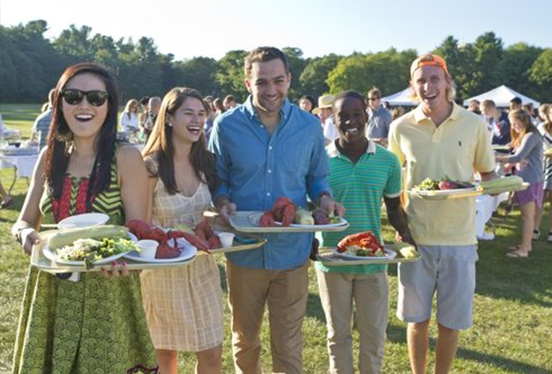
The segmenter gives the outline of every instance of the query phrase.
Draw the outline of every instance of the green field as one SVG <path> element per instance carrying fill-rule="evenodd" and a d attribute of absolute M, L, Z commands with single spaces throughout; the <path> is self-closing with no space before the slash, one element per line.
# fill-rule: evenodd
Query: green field
<path fill-rule="evenodd" d="M 552 273 L 550 264 L 552 260 L 552 245 L 542 241 L 535 242 L 529 259 L 511 259 L 503 257 L 508 247 L 519 242 L 521 221 L 518 211 L 504 217 L 502 208 L 499 217 L 493 219 L 496 226 L 497 239 L 480 243 L 479 253 L 480 259 L 477 265 L 478 277 L 475 302 L 474 327 L 461 334 L 458 356 L 453 367 L 453 373 L 552 373 Z M 20 305 L 29 259 L 10 236 L 9 231 L 22 205 L 27 185 L 26 180 L 19 180 L 14 187 L 15 208 L 0 211 L 0 314 L 0 373 L 9 372 Z M 304 343 L 303 353 L 305 373 L 322 374 L 327 372 L 327 356 L 325 344 L 326 329 L 314 272 L 311 267 L 307 316 L 303 325 Z M 396 268 L 393 264 L 389 269 L 391 305 L 384 373 L 410 373 L 405 340 L 405 325 L 395 317 L 397 295 Z M 31 124 L 36 116 L 39 105 L 0 105 L 0 112 L 8 126 L 21 129 L 23 134 L 28 135 Z M 229 313 L 226 309 L 226 332 L 223 350 L 223 373 L 234 372 L 231 355 L 229 324 Z M 263 370 L 270 372 L 269 334 L 266 318 L 262 333 L 263 347 Z M 181 373 L 192 373 L 195 362 L 194 355 L 181 353 L 179 357 Z M 432 323 L 429 364 L 433 369 L 436 329 Z M 1 170 L 0 175 L 5 186 L 12 178 L 11 170 Z M 224 264 L 222 256 L 218 261 L 224 278 Z M 544 219 L 541 231 L 546 232 L 548 220 Z M 392 237 L 392 232 L 387 228 L 385 235 L 389 241 Z M 355 356 L 359 345 L 354 344 Z"/>

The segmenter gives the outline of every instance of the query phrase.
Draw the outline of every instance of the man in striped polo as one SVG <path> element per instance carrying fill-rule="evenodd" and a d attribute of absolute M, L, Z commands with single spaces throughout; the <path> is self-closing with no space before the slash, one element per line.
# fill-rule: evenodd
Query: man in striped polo
<path fill-rule="evenodd" d="M 346 207 L 345 217 L 350 224 L 347 230 L 339 232 L 323 232 L 323 246 L 335 246 L 344 236 L 359 232 L 370 231 L 382 241 L 381 224 L 381 203 L 384 199 L 389 220 L 404 240 L 413 243 L 406 222 L 406 216 L 400 202 L 401 180 L 401 167 L 396 156 L 365 136 L 367 117 L 364 99 L 360 94 L 353 91 L 339 93 L 333 105 L 333 113 L 338 131 L 339 137 L 328 145 L 330 175 L 328 179 L 336 200 Z M 353 365 L 351 320 L 353 315 L 353 301 L 356 308 L 356 323 L 359 333 L 360 346 L 359 351 L 359 372 L 364 373 L 380 373 L 383 360 L 388 316 L 388 294 L 387 265 L 362 265 L 342 267 L 327 267 L 320 262 L 316 262 L 317 275 L 321 299 L 327 322 L 327 342 L 330 359 L 330 373 L 355 373 Z"/>

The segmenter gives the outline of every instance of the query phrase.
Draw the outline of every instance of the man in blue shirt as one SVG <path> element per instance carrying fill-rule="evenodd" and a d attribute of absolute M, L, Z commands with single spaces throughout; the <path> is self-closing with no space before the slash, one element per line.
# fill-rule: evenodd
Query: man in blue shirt
<path fill-rule="evenodd" d="M 211 136 L 210 146 L 216 155 L 218 175 L 222 182 L 214 196 L 216 206 L 222 216 L 226 218 L 237 210 L 265 211 L 271 209 L 277 197 L 288 197 L 298 206 L 306 207 L 307 197 L 327 210 L 343 214 L 345 210 L 330 197 L 330 189 L 326 178 L 328 167 L 322 132 L 317 119 L 288 102 L 287 95 L 291 79 L 287 58 L 280 50 L 270 47 L 261 47 L 252 51 L 245 59 L 245 83 L 250 95 L 245 103 L 217 117 Z M 232 340 L 236 373 L 261 373 L 260 355 L 261 345 L 259 336 L 265 304 L 268 304 L 271 338 L 272 367 L 274 372 L 302 373 L 302 344 L 301 325 L 305 314 L 308 291 L 308 261 L 313 237 L 312 233 L 266 234 L 268 242 L 263 248 L 227 254 L 227 274 L 229 290 L 229 302 L 232 312 Z"/>
<path fill-rule="evenodd" d="M 48 106 L 46 110 L 37 117 L 34 124 L 32 128 L 31 136 L 31 140 L 39 142 L 39 150 L 41 150 L 46 144 L 52 117 L 52 112 L 53 108 L 52 106 L 55 90 L 53 89 L 49 91 L 48 100 Z"/>
<path fill-rule="evenodd" d="M 368 105 L 367 112 L 369 119 L 367 126 L 366 132 L 368 139 L 372 140 L 385 147 L 387 147 L 387 138 L 389 131 L 390 125 L 392 121 L 392 117 L 389 111 L 380 105 L 382 95 L 378 88 L 375 87 L 368 91 L 367 102 Z"/>
<path fill-rule="evenodd" d="M 506 145 L 511 142 L 510 125 L 507 113 L 500 111 L 493 100 L 488 99 L 483 101 L 481 105 L 484 116 L 490 127 L 492 132 L 492 144 L 501 145 Z"/>

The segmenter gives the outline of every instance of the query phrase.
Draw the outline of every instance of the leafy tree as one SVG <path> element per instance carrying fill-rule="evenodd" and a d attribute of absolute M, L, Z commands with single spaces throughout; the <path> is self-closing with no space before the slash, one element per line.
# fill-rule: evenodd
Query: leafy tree
<path fill-rule="evenodd" d="M 532 83 L 536 84 L 538 92 L 536 96 L 539 100 L 551 102 L 549 101 L 552 96 L 552 49 L 546 49 L 540 54 L 531 67 L 530 70 L 529 78 Z"/>
<path fill-rule="evenodd" d="M 162 60 L 161 55 L 157 53 L 157 48 L 151 38 L 143 37 L 134 45 L 134 49 L 131 53 L 120 54 L 119 57 L 122 63 L 119 64 L 119 82 L 123 90 L 123 95 L 124 99 L 132 97 L 138 98 L 144 96 L 163 96 L 165 92 L 163 82 Z"/>
<path fill-rule="evenodd" d="M 475 66 L 473 46 L 469 44 L 465 45 L 459 45 L 457 40 L 453 36 L 449 36 L 432 52 L 441 56 L 446 60 L 448 70 L 451 75 L 453 80 L 457 86 L 457 95 L 461 98 L 465 98 L 474 95 L 477 89 L 474 78 L 477 70 Z"/>
<path fill-rule="evenodd" d="M 54 46 L 58 52 L 68 57 L 73 63 L 79 61 L 93 61 L 94 53 L 95 51 L 92 44 L 91 27 L 87 26 L 82 26 L 78 28 L 73 24 L 71 24 L 68 29 L 62 31 L 59 37 L 55 38 L 54 42 Z"/>
<path fill-rule="evenodd" d="M 300 76 L 307 63 L 305 59 L 303 59 L 303 53 L 301 49 L 292 47 L 285 47 L 281 50 L 287 55 L 289 64 L 289 70 L 291 74 L 291 82 L 290 89 L 288 94 L 291 100 L 298 99 L 302 94 L 300 82 Z"/>
<path fill-rule="evenodd" d="M 497 37 L 493 32 L 487 32 L 477 38 L 475 43 L 473 45 L 475 68 L 473 79 L 475 83 L 474 88 L 477 92 L 481 93 L 491 89 L 502 83 L 499 70 L 497 69 L 503 57 L 503 43 L 501 39 Z"/>
<path fill-rule="evenodd" d="M 189 60 L 175 63 L 179 85 L 182 85 L 197 89 L 203 96 L 216 94 L 217 89 L 216 82 L 217 62 L 215 59 L 206 57 L 196 57 Z"/>
<path fill-rule="evenodd" d="M 243 62 L 247 52 L 242 50 L 229 51 L 220 61 L 205 57 L 197 57 L 182 61 L 174 61 L 174 55 L 159 53 L 153 38 L 143 37 L 136 42 L 123 38 L 115 41 L 112 37 L 93 33 L 91 27 L 71 25 L 52 41 L 43 37 L 48 28 L 46 21 L 38 20 L 11 27 L 0 27 L 0 101 L 5 102 L 43 102 L 63 70 L 75 62 L 92 61 L 105 65 L 117 75 L 123 94 L 123 100 L 145 96 L 161 96 L 173 87 L 184 85 L 194 87 L 203 93 L 222 97 L 227 94 L 234 94 L 239 102 L 248 95 L 244 82 Z M 492 31 L 481 35 L 472 43 L 461 45 L 450 35 L 433 51 L 445 58 L 461 97 L 468 97 L 490 89 L 499 84 L 506 84 L 519 91 L 546 101 L 552 96 L 552 50 L 518 43 L 504 49 L 502 41 Z M 398 51 L 391 49 L 379 53 L 365 54 L 356 53 L 343 57 L 334 54 L 305 60 L 301 48 L 287 47 L 282 50 L 288 55 L 292 77 L 290 98 L 294 99 L 303 94 L 319 95 L 328 92 L 336 93 L 346 89 L 354 89 L 362 93 L 376 85 L 386 95 L 404 89 L 409 83 L 409 67 L 416 54 L 414 50 Z"/>
<path fill-rule="evenodd" d="M 10 30 L 0 25 L 0 39 L 1 53 L 2 57 L 0 59 L 0 101 L 4 102 L 13 100 L 18 89 L 17 69 L 14 59 L 19 52 L 10 34 Z"/>
<path fill-rule="evenodd" d="M 29 22 L 25 25 L 20 25 L 10 28 L 2 28 L 0 35 L 1 41 L 0 78 L 0 97 L 4 100 L 16 102 L 41 102 L 45 101 L 48 91 L 55 83 L 55 78 L 59 70 L 59 61 L 49 42 L 43 35 L 47 29 L 47 23 L 41 20 Z"/>
<path fill-rule="evenodd" d="M 244 60 L 248 53 L 243 50 L 233 50 L 226 53 L 221 59 L 218 64 L 215 76 L 216 77 L 216 81 L 220 89 L 219 98 L 229 94 L 233 94 L 238 102 L 244 101 L 248 94 L 247 90 L 244 84 Z"/>
<path fill-rule="evenodd" d="M 326 82 L 328 75 L 336 66 L 342 57 L 335 54 L 330 54 L 325 56 L 311 59 L 308 61 L 299 78 L 302 93 L 313 95 L 314 97 L 319 96 L 329 91 L 329 88 Z"/>
<path fill-rule="evenodd" d="M 384 96 L 402 90 L 409 85 L 409 69 L 411 62 L 416 58 L 416 53 L 413 49 L 398 53 L 394 48 L 387 51 L 368 55 L 356 54 L 341 59 L 335 68 L 330 73 L 326 82 L 329 86 L 330 92 L 335 94 L 344 90 L 352 89 L 364 94 L 373 87 L 378 87 Z"/>
<path fill-rule="evenodd" d="M 538 94 L 538 88 L 530 81 L 529 77 L 532 66 L 543 50 L 525 43 L 518 43 L 508 47 L 504 52 L 503 58 L 498 68 L 501 80 L 504 84 L 518 91 L 530 96 Z"/>

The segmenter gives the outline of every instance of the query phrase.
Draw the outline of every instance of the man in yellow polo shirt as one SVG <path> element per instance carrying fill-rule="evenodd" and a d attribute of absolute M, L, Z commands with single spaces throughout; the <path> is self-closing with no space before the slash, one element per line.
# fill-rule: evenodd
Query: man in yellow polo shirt
<path fill-rule="evenodd" d="M 473 298 L 475 287 L 475 263 L 478 258 L 475 225 L 475 197 L 441 200 L 424 200 L 410 195 L 405 206 L 412 235 L 423 257 L 419 262 L 399 265 L 399 298 L 397 314 L 398 318 L 408 323 L 407 334 L 410 361 L 413 374 L 425 373 L 429 338 L 428 334 L 433 295 L 437 292 L 437 312 L 438 332 L 435 373 L 449 373 L 456 354 L 459 330 L 469 328 L 472 323 Z M 496 178 L 494 156 L 484 120 L 454 103 L 455 89 L 445 61 L 439 56 L 427 53 L 417 58 L 411 65 L 411 86 L 421 103 L 415 110 L 401 117 L 392 123 L 389 135 L 389 149 L 395 153 L 406 169 L 404 186 L 407 190 L 419 184 L 426 178 L 439 179 L 447 176 L 453 180 L 472 181 L 474 172 L 479 172 L 483 180 Z"/>

